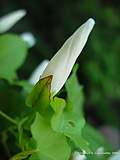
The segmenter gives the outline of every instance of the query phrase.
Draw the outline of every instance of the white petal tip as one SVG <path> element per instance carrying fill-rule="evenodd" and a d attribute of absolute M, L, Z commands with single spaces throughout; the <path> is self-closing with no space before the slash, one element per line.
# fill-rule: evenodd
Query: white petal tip
<path fill-rule="evenodd" d="M 88 20 L 89 24 L 94 25 L 95 24 L 95 20 L 93 18 L 89 18 Z"/>
<path fill-rule="evenodd" d="M 24 17 L 27 13 L 27 11 L 23 9 L 17 11 L 21 12 L 21 13 Z"/>
<path fill-rule="evenodd" d="M 25 16 L 27 13 L 27 11 L 23 9 L 19 9 L 21 10 L 14 11 L 13 14 L 15 13 L 18 17 L 18 20 Z"/>

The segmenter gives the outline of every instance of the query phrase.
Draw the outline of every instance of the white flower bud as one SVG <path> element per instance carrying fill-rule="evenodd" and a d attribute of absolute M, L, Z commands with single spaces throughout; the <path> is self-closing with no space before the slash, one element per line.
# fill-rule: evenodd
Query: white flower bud
<path fill-rule="evenodd" d="M 4 16 L 0 18 L 0 33 L 6 32 L 7 31 L 13 26 L 23 17 L 26 15 L 26 11 L 24 10 L 19 10 L 15 11 Z"/>
<path fill-rule="evenodd" d="M 90 19 L 77 29 L 75 33 L 69 38 L 66 41 L 61 48 L 51 60 L 44 71 L 41 77 L 42 78 L 46 77 L 50 75 L 53 75 L 53 77 L 51 85 L 51 92 L 53 96 L 62 88 L 68 77 L 74 65 L 76 60 L 80 54 L 87 41 L 89 35 L 95 23 L 95 22 L 91 17 Z"/>

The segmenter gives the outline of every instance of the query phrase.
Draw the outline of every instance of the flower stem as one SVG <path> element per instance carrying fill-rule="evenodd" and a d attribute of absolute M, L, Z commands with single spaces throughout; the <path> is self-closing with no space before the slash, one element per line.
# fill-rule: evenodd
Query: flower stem
<path fill-rule="evenodd" d="M 17 125 L 17 122 L 12 118 L 0 110 L 0 115 L 12 123 L 16 125 Z"/>

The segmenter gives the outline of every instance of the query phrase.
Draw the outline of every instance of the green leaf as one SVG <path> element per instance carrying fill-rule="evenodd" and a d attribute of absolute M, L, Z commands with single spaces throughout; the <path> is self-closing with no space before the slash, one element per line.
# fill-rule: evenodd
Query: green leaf
<path fill-rule="evenodd" d="M 58 130 L 63 133 L 80 134 L 81 134 L 81 130 L 84 126 L 85 122 L 84 118 L 79 116 L 79 113 L 75 113 L 72 111 L 64 110 L 64 109 L 66 105 L 65 101 L 63 99 L 55 97 L 51 103 L 52 108 L 54 109 L 55 113 L 52 118 L 51 123 L 52 121 L 52 126 L 55 130 L 59 131 Z"/>
<path fill-rule="evenodd" d="M 17 78 L 16 70 L 22 65 L 26 57 L 27 53 L 27 47 L 28 49 L 27 45 L 19 36 L 10 34 L 5 34 L 7 35 L 1 35 L 0 38 L 0 78 L 4 78 L 9 80 L 13 80 L 13 79 Z"/>
<path fill-rule="evenodd" d="M 64 135 L 63 135 L 52 130 L 49 124 L 50 123 L 46 123 L 48 122 L 38 113 L 37 112 L 35 120 L 32 125 L 31 128 L 32 135 L 36 142 L 36 148 L 39 152 L 38 151 L 38 155 L 40 159 L 41 160 L 68 160 L 70 156 L 70 148 L 67 143 L 67 140 Z"/>
<path fill-rule="evenodd" d="M 89 151 L 89 147 L 87 142 L 86 142 L 84 138 L 81 137 L 81 133 L 85 123 L 83 116 L 81 117 L 79 113 L 76 113 L 71 110 L 65 110 L 66 104 L 66 103 L 63 99 L 55 97 L 51 102 L 51 106 L 55 112 L 51 120 L 51 125 L 53 129 L 54 130 L 63 134 L 70 138 L 76 145 L 76 146 L 82 150 L 84 150 Z"/>
<path fill-rule="evenodd" d="M 68 104 L 69 103 L 71 103 L 73 107 L 73 109 L 75 112 L 79 112 L 79 114 L 82 113 L 82 110 L 84 102 L 83 86 L 80 85 L 77 78 L 76 73 L 78 69 L 78 65 L 75 65 L 75 66 L 73 70 L 72 74 L 68 80 L 67 81 L 65 86 L 67 91 Z"/>
<path fill-rule="evenodd" d="M 51 106 L 54 111 L 53 117 L 52 117 L 51 121 L 51 125 L 54 130 L 63 134 L 70 138 L 75 144 L 79 149 L 89 151 L 89 145 L 81 135 L 82 135 L 82 130 L 85 124 L 85 121 L 82 110 L 84 97 L 83 96 L 82 88 L 79 84 L 76 75 L 76 70 L 77 70 L 76 68 L 73 72 L 73 73 L 67 82 L 66 86 L 67 90 L 67 101 L 66 101 L 63 99 L 55 97 L 55 98 L 51 100 Z"/>
<path fill-rule="evenodd" d="M 27 105 L 32 107 L 37 111 L 42 112 L 40 113 L 45 113 L 47 111 L 50 101 L 50 91 L 52 76 L 47 76 L 49 77 L 46 77 L 42 79 L 39 80 L 34 87 L 28 97 L 26 101 L 26 103 Z"/>
<path fill-rule="evenodd" d="M 52 117 L 51 122 L 52 128 L 56 131 L 62 132 L 63 134 L 64 130 L 64 126 L 63 128 L 64 123 L 63 114 L 64 108 L 66 107 L 66 103 L 64 99 L 55 97 L 51 102 L 51 107 L 53 108 L 54 112 L 53 116 Z"/>

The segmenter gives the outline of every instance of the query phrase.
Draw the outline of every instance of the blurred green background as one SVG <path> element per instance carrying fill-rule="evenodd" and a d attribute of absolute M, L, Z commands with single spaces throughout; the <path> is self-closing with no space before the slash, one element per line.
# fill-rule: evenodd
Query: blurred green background
<path fill-rule="evenodd" d="M 115 127 L 119 128 L 120 123 L 120 117 L 119 119 L 120 111 L 120 1 L 118 0 L 76 0 L 60 0 L 62 1 L 48 0 L 43 1 L 37 0 L 0 0 L 0 17 L 8 13 L 18 9 L 27 9 L 27 16 L 17 23 L 10 31 L 19 34 L 25 32 L 31 32 L 35 37 L 37 42 L 35 46 L 30 49 L 27 59 L 23 66 L 18 70 L 19 77 L 22 79 L 27 79 L 40 62 L 45 59 L 50 59 L 57 51 L 68 37 L 84 22 L 90 17 L 95 18 L 96 24 L 84 49 L 79 57 L 77 61 L 80 65 L 78 72 L 78 76 L 81 84 L 84 86 L 85 98 L 85 115 L 87 120 L 91 122 L 95 126 L 101 126 L 106 125 Z"/>

